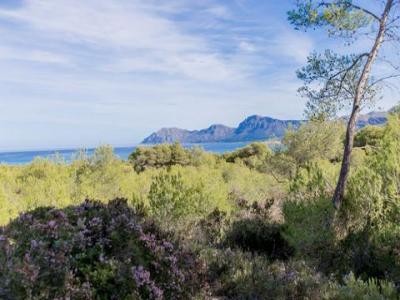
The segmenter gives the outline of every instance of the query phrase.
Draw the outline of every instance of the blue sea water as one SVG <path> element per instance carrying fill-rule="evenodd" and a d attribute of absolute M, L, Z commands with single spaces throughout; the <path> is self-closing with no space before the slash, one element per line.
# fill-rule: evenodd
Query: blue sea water
<path fill-rule="evenodd" d="M 0 152 L 0 163 L 7 164 L 27 164 L 33 161 L 36 157 L 45 158 L 52 158 L 56 157 L 64 159 L 67 163 L 74 159 L 79 150 L 80 149 L 65 149 L 63 150 L 53 150 L 31 151 L 9 152 Z M 200 147 L 207 151 L 215 153 L 222 153 L 232 151 L 245 146 L 251 142 L 237 142 L 235 143 L 213 143 L 191 144 L 183 144 L 184 148 Z M 127 159 L 130 153 L 134 151 L 136 147 L 114 147 L 114 152 L 119 158 L 123 159 Z M 94 148 L 90 149 L 86 149 L 86 154 L 89 156 L 93 154 L 95 149 Z"/>

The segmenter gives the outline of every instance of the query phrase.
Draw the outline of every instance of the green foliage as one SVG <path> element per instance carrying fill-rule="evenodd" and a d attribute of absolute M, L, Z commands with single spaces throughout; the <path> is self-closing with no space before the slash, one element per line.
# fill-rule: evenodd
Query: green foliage
<path fill-rule="evenodd" d="M 384 131 L 384 127 L 376 126 L 367 126 L 358 131 L 357 133 L 354 140 L 354 147 L 363 147 L 370 146 L 377 147 L 383 137 Z"/>
<path fill-rule="evenodd" d="M 9 203 L 6 197 L 4 192 L 4 188 L 0 185 L 0 206 L 1 210 L 0 217 L 0 225 L 5 224 L 9 222 L 11 218 L 16 217 L 17 213 L 17 208 L 11 203 Z"/>
<path fill-rule="evenodd" d="M 335 0 L 330 2 L 309 0 L 298 0 L 296 9 L 288 12 L 288 18 L 292 25 L 294 25 L 296 29 L 303 29 L 323 27 L 327 28 L 329 35 L 337 35 L 351 39 L 358 30 L 368 27 L 372 23 L 373 19 L 371 16 L 352 4 L 352 0 Z"/>
<path fill-rule="evenodd" d="M 139 147 L 129 156 L 129 160 L 137 172 L 141 172 L 149 168 L 153 168 L 170 167 L 176 165 L 184 166 L 191 165 L 195 165 L 199 164 L 202 160 L 202 156 L 207 156 L 204 152 L 196 148 L 192 149 L 186 149 L 182 147 L 178 142 L 173 144 L 165 144 L 157 145 L 153 147 Z"/>
<path fill-rule="evenodd" d="M 264 165 L 266 161 L 272 154 L 272 152 L 265 143 L 253 143 L 247 146 L 237 150 L 233 152 L 224 154 L 223 157 L 227 162 L 232 163 L 236 163 L 241 162 L 248 167 L 252 169 L 260 169 Z"/>
<path fill-rule="evenodd" d="M 221 166 L 222 177 L 226 185 L 229 195 L 233 200 L 244 199 L 249 203 L 256 201 L 261 203 L 268 199 L 272 198 L 278 200 L 283 198 L 286 192 L 286 183 L 278 183 L 274 177 L 270 175 L 268 171 L 264 174 L 246 167 L 241 164 L 232 164 L 228 163 Z"/>
<path fill-rule="evenodd" d="M 329 197 L 332 187 L 330 183 L 336 176 L 336 167 L 330 163 L 326 161 L 312 161 L 314 162 L 309 162 L 303 166 L 297 168 L 296 174 L 292 179 L 289 186 L 290 194 L 290 199 L 304 200 L 305 201 L 308 199 L 313 199 L 321 197 Z"/>
<path fill-rule="evenodd" d="M 282 236 L 282 225 L 278 224 L 272 224 L 259 217 L 254 218 L 246 218 L 240 219 L 232 223 L 231 227 L 226 234 L 226 243 L 233 247 L 238 247 L 246 251 L 255 252 L 267 255 L 270 259 L 287 259 L 292 253 L 292 248 L 288 245 L 286 241 Z"/>
<path fill-rule="evenodd" d="M 213 285 L 217 287 L 216 296 L 221 296 L 232 299 L 322 299 L 328 287 L 326 279 L 302 261 L 291 261 L 283 263 L 279 261 L 271 262 L 261 256 L 228 249 L 229 250 L 214 250 L 203 253 L 204 258 L 208 263 L 209 276 Z"/>
<path fill-rule="evenodd" d="M 291 200 L 284 203 L 283 209 L 286 227 L 284 235 L 287 240 L 300 256 L 316 259 L 319 263 L 320 259 L 325 259 L 330 256 L 331 252 L 335 250 L 333 248 L 335 241 L 335 232 L 332 226 L 334 218 L 334 210 L 328 198 L 320 197 L 305 201 Z"/>
<path fill-rule="evenodd" d="M 400 117 L 392 114 L 383 132 L 383 136 L 375 150 L 370 152 L 365 159 L 365 163 L 350 179 L 343 209 L 340 213 L 344 230 L 349 233 L 349 240 L 346 245 L 347 256 L 352 258 L 352 264 L 360 265 L 359 260 L 360 254 L 369 253 L 361 262 L 361 266 L 366 266 L 357 271 L 368 275 L 376 273 L 380 276 L 387 276 L 397 284 L 400 280 L 400 258 L 399 253 L 400 246 L 398 242 L 400 237 L 400 199 L 399 195 L 400 179 L 400 160 L 398 154 L 400 150 Z M 354 236 L 363 238 L 354 240 Z"/>
<path fill-rule="evenodd" d="M 65 169 L 63 163 L 54 163 L 48 160 L 40 159 L 36 159 L 32 164 L 22 169 L 20 174 L 16 178 L 16 185 L 21 187 L 18 191 L 19 196 L 24 197 L 23 208 L 25 210 L 33 209 L 40 206 L 53 205 L 58 204 L 64 206 L 71 204 L 70 199 L 70 194 L 69 185 L 72 184 L 69 174 L 69 170 Z"/>
<path fill-rule="evenodd" d="M 155 177 L 150 188 L 149 195 L 150 212 L 155 215 L 157 219 L 164 220 L 172 218 L 173 219 L 179 218 L 184 216 L 197 215 L 204 215 L 209 208 L 208 197 L 203 193 L 204 189 L 201 184 L 194 186 L 189 186 L 185 184 L 180 173 L 173 174 L 169 173 L 162 173 Z"/>
<path fill-rule="evenodd" d="M 371 300 L 395 300 L 399 299 L 397 291 L 393 283 L 388 282 L 383 280 L 377 280 L 372 278 L 367 281 L 363 281 L 355 277 L 353 273 L 350 273 L 344 280 L 344 285 L 340 285 L 334 288 L 334 292 L 331 292 L 333 299 L 350 300 L 356 300 L 360 299 Z"/>
<path fill-rule="evenodd" d="M 324 54 L 313 53 L 308 57 L 306 66 L 297 71 L 297 77 L 304 82 L 304 85 L 298 90 L 301 96 L 307 99 L 305 112 L 307 117 L 311 119 L 323 120 L 337 117 L 339 112 L 350 108 L 357 91 L 357 87 L 356 83 L 361 74 L 366 55 L 340 55 L 335 53 L 330 50 L 325 50 Z M 378 90 L 378 86 L 374 85 L 367 88 L 363 94 L 362 100 L 364 105 L 370 105 L 372 104 Z"/>
<path fill-rule="evenodd" d="M 84 199 L 96 199 L 104 201 L 118 197 L 131 198 L 134 191 L 132 188 L 132 181 L 134 181 L 135 175 L 131 167 L 127 163 L 120 160 L 114 155 L 112 147 L 108 146 L 102 146 L 95 150 L 94 155 L 88 159 L 74 161 L 71 167 L 74 173 L 71 179 L 73 179 L 72 193 L 71 197 L 75 200 L 74 203 L 78 203 Z"/>
<path fill-rule="evenodd" d="M 338 121 L 332 122 L 312 121 L 302 125 L 297 131 L 290 130 L 286 132 L 283 143 L 287 149 L 287 154 L 292 157 L 296 161 L 298 165 L 302 165 L 309 161 L 318 160 L 337 160 L 339 157 L 343 147 L 344 132 L 345 132 L 343 123 Z"/>
<path fill-rule="evenodd" d="M 361 230 L 366 226 L 372 226 L 376 232 L 379 232 L 386 236 L 394 234 L 396 237 L 400 232 L 399 224 L 400 202 L 399 192 L 400 180 L 400 158 L 398 154 L 400 151 L 400 116 L 393 115 L 389 117 L 389 121 L 383 132 L 383 136 L 378 145 L 378 149 L 367 156 L 365 166 L 359 170 L 355 176 L 350 180 L 348 190 L 347 199 L 352 201 L 346 201 L 346 211 L 352 227 L 357 230 Z"/>

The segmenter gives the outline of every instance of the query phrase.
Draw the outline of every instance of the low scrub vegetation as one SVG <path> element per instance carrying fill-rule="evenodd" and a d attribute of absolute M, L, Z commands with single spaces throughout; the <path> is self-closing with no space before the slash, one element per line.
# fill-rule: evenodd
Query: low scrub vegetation
<path fill-rule="evenodd" d="M 55 160 L 38 159 L 28 165 L 18 166 L 0 165 L 0 299 L 209 299 L 213 298 L 230 299 L 399 299 L 400 282 L 400 116 L 393 113 L 383 128 L 367 128 L 358 133 L 353 154 L 353 163 L 343 204 L 339 211 L 333 208 L 331 200 L 340 165 L 340 153 L 343 147 L 343 124 L 317 121 L 302 125 L 299 131 L 286 133 L 281 150 L 273 152 L 262 143 L 256 143 L 230 153 L 215 155 L 196 149 L 187 150 L 178 144 L 138 148 L 126 162 L 115 157 L 110 147 L 100 147 L 91 158 L 81 154 L 71 163 Z"/>

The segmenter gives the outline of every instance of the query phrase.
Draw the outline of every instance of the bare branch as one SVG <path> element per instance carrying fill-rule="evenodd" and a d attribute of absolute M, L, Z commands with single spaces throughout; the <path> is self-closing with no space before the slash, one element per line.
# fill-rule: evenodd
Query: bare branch
<path fill-rule="evenodd" d="M 355 9 L 360 10 L 365 13 L 371 16 L 379 22 L 381 21 L 381 18 L 377 16 L 377 15 L 370 11 L 366 9 L 359 6 L 355 5 L 351 3 L 348 3 L 348 5 Z"/>
<path fill-rule="evenodd" d="M 357 57 L 349 67 L 343 70 L 341 70 L 335 74 L 331 76 L 328 80 L 331 80 L 335 78 L 339 75 L 343 73 L 345 73 L 342 79 L 346 77 L 349 71 L 354 68 L 354 66 L 364 57 L 366 57 L 370 54 L 368 53 L 362 53 Z"/>
<path fill-rule="evenodd" d="M 395 74 L 387 76 L 386 76 L 379 79 L 373 82 L 369 85 L 369 88 L 384 81 L 395 78 L 400 78 L 400 74 Z"/>

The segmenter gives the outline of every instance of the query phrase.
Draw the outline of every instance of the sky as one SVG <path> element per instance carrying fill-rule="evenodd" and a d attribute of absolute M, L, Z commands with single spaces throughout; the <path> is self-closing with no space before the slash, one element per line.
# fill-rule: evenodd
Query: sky
<path fill-rule="evenodd" d="M 177 127 L 189 129 L 201 129 L 215 123 L 235 126 L 247 116 L 255 114 L 284 119 L 298 119 L 303 117 L 305 99 L 300 98 L 296 91 L 302 85 L 296 78 L 295 70 L 305 65 L 307 56 L 310 52 L 330 46 L 341 48 L 337 41 L 329 41 L 320 33 L 295 31 L 287 21 L 287 11 L 293 7 L 293 0 L 113 0 L 0 0 L 0 151 L 91 147 L 106 144 L 117 146 L 135 145 L 151 133 L 163 127 Z M 392 91 L 385 94 L 379 105 L 384 109 L 394 106 L 400 99 L 399 94 Z"/>

